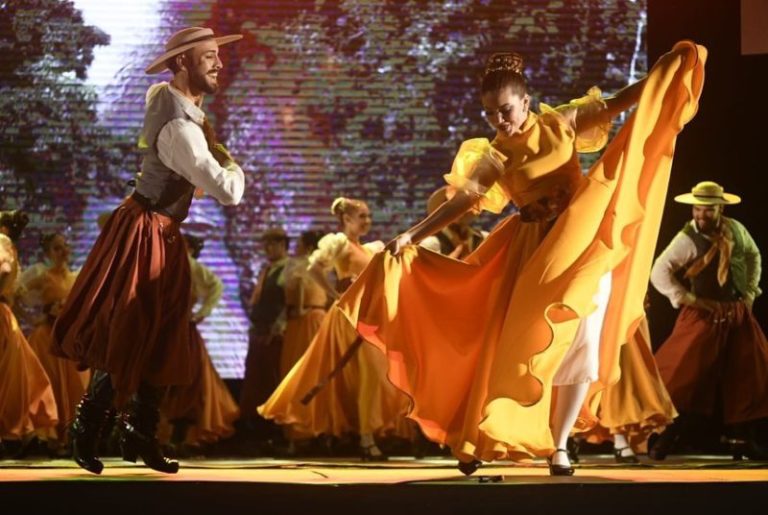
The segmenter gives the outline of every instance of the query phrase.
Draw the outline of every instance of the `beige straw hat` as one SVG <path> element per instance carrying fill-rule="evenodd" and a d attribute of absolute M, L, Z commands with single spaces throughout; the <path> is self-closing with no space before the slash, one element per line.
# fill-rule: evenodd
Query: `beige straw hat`
<path fill-rule="evenodd" d="M 168 40 L 165 46 L 165 52 L 151 63 L 145 70 L 145 74 L 155 74 L 167 69 L 166 61 L 170 58 L 180 54 L 202 43 L 213 40 L 220 46 L 242 39 L 243 36 L 239 34 L 215 37 L 212 29 L 201 27 L 190 27 L 181 30 L 173 34 Z"/>
<path fill-rule="evenodd" d="M 674 200 L 680 203 L 694 205 L 720 205 L 737 204 L 741 202 L 741 198 L 737 195 L 726 193 L 723 187 L 716 183 L 711 181 L 702 181 L 692 188 L 691 193 L 688 193 L 676 196 Z"/>

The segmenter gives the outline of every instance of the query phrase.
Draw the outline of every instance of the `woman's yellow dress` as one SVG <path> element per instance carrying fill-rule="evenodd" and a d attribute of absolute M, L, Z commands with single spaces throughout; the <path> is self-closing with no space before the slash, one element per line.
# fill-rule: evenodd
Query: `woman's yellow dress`
<path fill-rule="evenodd" d="M 480 199 L 480 207 L 497 212 L 509 201 L 524 209 L 557 191 L 571 191 L 570 200 L 554 222 L 524 222 L 518 213 L 502 221 L 465 263 L 411 245 L 398 257 L 379 252 L 337 304 L 365 339 L 384 352 L 389 361 L 388 379 L 413 400 L 410 416 L 431 440 L 448 445 L 459 459 L 521 459 L 552 454 L 554 446 L 549 425 L 554 377 L 582 319 L 596 308 L 592 301 L 602 275 L 611 272 L 612 288 L 600 341 L 599 379 L 594 391 L 619 380 L 619 350 L 634 334 L 643 315 L 643 303 L 664 204 L 676 136 L 697 111 L 707 50 L 690 42 L 680 42 L 652 67 L 635 111 L 586 175 L 582 175 L 576 150 L 595 150 L 608 133 L 576 134 L 558 110 L 548 109 L 540 115 L 531 114 L 508 148 L 480 139 L 464 142 L 447 179 L 451 186 L 468 189 L 477 188 L 472 175 L 482 165 L 496 169 L 497 183 Z M 587 98 L 572 104 L 580 108 L 593 108 L 597 98 Z"/>
<path fill-rule="evenodd" d="M 36 431 L 43 437 L 58 425 L 58 416 L 55 397 L 50 381 L 43 367 L 24 336 L 11 307 L 19 271 L 17 252 L 10 239 L 0 232 L 0 440 L 21 440 Z"/>

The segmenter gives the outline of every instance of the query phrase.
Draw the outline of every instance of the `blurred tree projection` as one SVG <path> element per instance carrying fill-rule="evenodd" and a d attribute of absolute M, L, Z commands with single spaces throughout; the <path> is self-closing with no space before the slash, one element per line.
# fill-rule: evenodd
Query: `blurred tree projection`
<path fill-rule="evenodd" d="M 594 84 L 611 93 L 646 71 L 644 34 L 645 3 L 628 0 L 529 1 L 296 1 L 276 3 L 266 0 L 220 0 L 213 3 L 206 24 L 219 33 L 243 32 L 247 38 L 240 44 L 221 48 L 226 65 L 220 93 L 209 107 L 215 114 L 219 132 L 226 135 L 250 176 L 244 208 L 228 209 L 227 239 L 231 253 L 246 271 L 258 242 L 256 230 L 273 223 L 286 223 L 294 234 L 307 225 L 321 223 L 331 230 L 335 225 L 327 210 L 333 196 L 346 195 L 367 199 L 375 213 L 374 236 L 388 238 L 423 214 L 426 197 L 440 184 L 462 139 L 492 135 L 480 114 L 478 86 L 485 58 L 494 51 L 515 50 L 524 54 L 532 96 L 553 105 L 582 95 Z M 248 271 L 242 284 L 251 284 Z"/>
<path fill-rule="evenodd" d="M 259 235 L 267 226 L 282 225 L 292 237 L 307 229 L 337 230 L 329 209 L 333 197 L 343 195 L 366 199 L 374 213 L 374 227 L 368 238 L 388 239 L 423 215 L 427 198 L 442 182 L 463 139 L 494 136 L 481 114 L 478 86 L 485 59 L 493 52 L 513 50 L 522 53 L 534 103 L 557 104 L 582 95 L 595 84 L 609 94 L 645 73 L 645 0 L 167 0 L 132 2 L 86 2 L 102 20 L 114 16 L 113 28 L 135 23 L 139 30 L 119 36 L 106 54 L 119 61 L 119 69 L 95 90 L 86 81 L 96 46 L 110 44 L 108 35 L 88 25 L 70 0 L 0 0 L 0 207 L 28 207 L 34 218 L 21 246 L 25 264 L 33 260 L 40 228 L 73 228 L 75 260 L 82 259 L 96 237 L 95 212 L 109 208 L 128 190 L 124 184 L 140 167 L 135 142 L 142 125 L 145 93 L 150 84 L 171 78 L 168 73 L 146 76 L 143 70 L 175 30 L 187 25 L 210 26 L 217 34 L 242 33 L 245 39 L 219 49 L 224 68 L 219 75 L 220 92 L 206 98 L 204 107 L 216 129 L 246 172 L 246 194 L 240 206 L 222 208 L 209 198 L 193 204 L 189 221 L 208 232 L 206 264 L 222 277 L 230 304 L 211 321 L 206 337 L 218 366 L 237 371 L 247 344 L 245 306 L 263 255 Z M 497 218 L 485 215 L 480 222 L 489 229 Z M 597 157 L 589 154 L 582 160 L 585 167 Z"/>
<path fill-rule="evenodd" d="M 109 44 L 109 37 L 96 28 L 84 25 L 81 13 L 67 0 L 14 0 L 0 2 L 0 127 L 0 206 L 25 208 L 36 213 L 38 223 L 31 224 L 24 240 L 35 251 L 38 231 L 47 223 L 61 228 L 79 219 L 89 190 L 101 191 L 122 189 L 116 178 L 120 167 L 132 146 L 131 142 L 116 140 L 109 129 L 98 124 L 95 107 L 96 97 L 92 89 L 84 84 L 95 46 Z"/>

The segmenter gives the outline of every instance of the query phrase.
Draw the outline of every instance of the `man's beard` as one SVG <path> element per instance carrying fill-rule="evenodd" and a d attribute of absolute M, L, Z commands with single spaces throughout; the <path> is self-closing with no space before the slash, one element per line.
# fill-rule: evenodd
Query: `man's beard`
<path fill-rule="evenodd" d="M 215 94 L 218 89 L 218 84 L 212 85 L 206 81 L 206 74 L 193 73 L 195 74 L 190 74 L 189 79 L 190 86 L 192 89 L 202 93 L 211 94 Z"/>
<path fill-rule="evenodd" d="M 715 220 L 711 221 L 708 220 L 700 222 L 698 220 L 696 223 L 699 231 L 703 233 L 708 234 L 715 232 L 719 225 L 719 220 Z"/>

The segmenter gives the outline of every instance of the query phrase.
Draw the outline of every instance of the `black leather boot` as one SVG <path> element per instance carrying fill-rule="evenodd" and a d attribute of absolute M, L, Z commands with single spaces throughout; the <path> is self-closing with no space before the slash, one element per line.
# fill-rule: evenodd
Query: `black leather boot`
<path fill-rule="evenodd" d="M 159 420 L 159 414 L 160 390 L 148 385 L 142 385 L 130 403 L 129 410 L 121 416 L 121 429 L 120 444 L 123 460 L 136 463 L 138 457 L 141 457 L 145 465 L 160 472 L 169 473 L 177 473 L 180 465 L 177 461 L 167 459 L 163 454 L 155 434 Z"/>
<path fill-rule="evenodd" d="M 93 374 L 88 390 L 83 396 L 76 409 L 75 418 L 70 428 L 70 434 L 74 461 L 82 468 L 95 474 L 100 474 L 103 469 L 103 463 L 98 459 L 97 452 L 100 436 L 106 422 L 109 417 L 113 393 L 110 376 L 105 372 L 96 370 Z"/>

